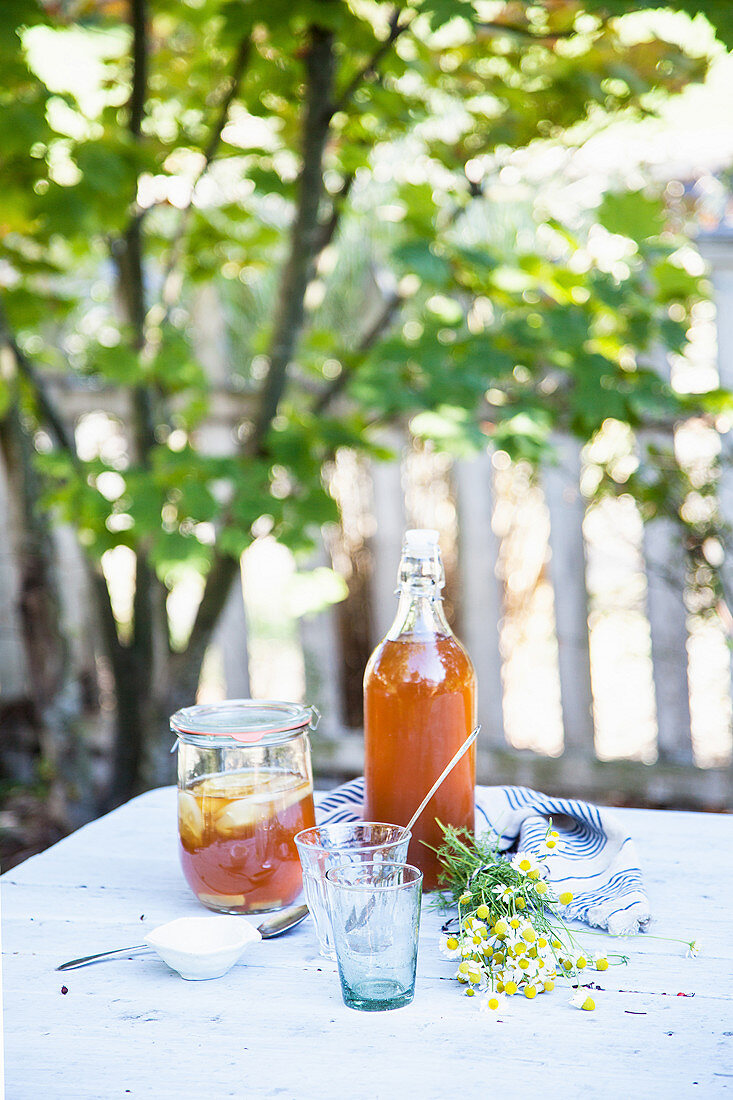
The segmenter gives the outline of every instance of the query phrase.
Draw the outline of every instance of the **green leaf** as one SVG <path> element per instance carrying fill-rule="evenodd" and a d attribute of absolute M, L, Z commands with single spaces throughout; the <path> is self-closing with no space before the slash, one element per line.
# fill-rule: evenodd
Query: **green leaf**
<path fill-rule="evenodd" d="M 665 227 L 664 203 L 658 198 L 649 197 L 641 191 L 619 193 L 609 193 L 605 195 L 598 209 L 597 214 L 599 222 L 611 233 L 628 237 L 638 244 L 651 237 L 658 236 Z"/>
<path fill-rule="evenodd" d="M 441 406 L 435 412 L 421 412 L 410 421 L 410 430 L 415 437 L 434 442 L 438 447 L 461 457 L 471 457 L 485 449 L 488 441 L 486 436 L 479 426 L 476 414 L 464 408 L 447 406 Z"/>
<path fill-rule="evenodd" d="M 417 6 L 418 11 L 428 16 L 430 27 L 434 31 L 456 18 L 462 18 L 472 23 L 477 16 L 471 0 L 422 0 Z"/>
<path fill-rule="evenodd" d="M 418 240 L 411 240 L 403 243 L 394 250 L 393 255 L 396 262 L 402 269 L 415 274 L 424 282 L 437 288 L 442 288 L 449 284 L 451 276 L 451 267 L 447 259 L 436 251 L 435 247 L 426 241 Z"/>
<path fill-rule="evenodd" d="M 659 301 L 665 302 L 692 297 L 700 294 L 701 284 L 701 277 L 690 274 L 686 269 L 670 260 L 666 260 L 652 265 L 650 270 L 657 284 Z"/>

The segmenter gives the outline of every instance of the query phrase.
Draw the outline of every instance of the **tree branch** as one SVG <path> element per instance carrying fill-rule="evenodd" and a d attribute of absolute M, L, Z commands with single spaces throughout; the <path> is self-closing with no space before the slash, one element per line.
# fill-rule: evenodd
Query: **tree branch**
<path fill-rule="evenodd" d="M 338 96 L 334 105 L 334 112 L 343 110 L 350 100 L 362 82 L 376 75 L 379 63 L 387 54 L 396 40 L 409 27 L 409 20 L 400 24 L 401 9 L 395 8 L 392 12 L 389 23 L 389 32 L 387 38 L 382 42 L 369 59 L 356 73 Z"/>
<path fill-rule="evenodd" d="M 323 157 L 333 113 L 345 107 L 362 81 L 374 74 L 379 63 L 408 25 L 399 23 L 400 9 L 395 9 L 390 20 L 389 35 L 333 102 L 334 63 L 332 34 L 317 27 L 311 28 L 309 48 L 306 57 L 307 86 L 302 148 L 302 164 L 298 184 L 298 204 L 291 230 L 290 252 L 283 272 L 269 353 L 269 367 L 254 430 L 247 444 L 247 451 L 252 455 L 260 450 L 285 388 L 288 367 L 304 323 L 304 297 L 316 257 L 333 239 L 344 203 L 353 184 L 353 176 L 347 176 L 334 202 L 330 217 L 324 222 L 319 222 L 319 210 L 323 187 Z M 177 665 L 176 680 L 192 696 L 200 663 L 239 567 L 239 562 L 229 556 L 215 555 L 186 651 L 173 659 Z M 402 301 L 398 300 L 386 302 L 384 312 L 360 341 L 360 350 L 365 354 L 388 325 Z M 324 401 L 324 409 L 347 382 L 338 378 L 334 384 L 334 393 Z"/>
<path fill-rule="evenodd" d="M 323 186 L 323 157 L 333 110 L 332 97 L 335 64 L 332 33 L 313 26 L 305 59 L 307 83 L 302 143 L 302 162 L 299 176 L 297 205 L 290 233 L 290 250 L 282 275 L 269 351 L 269 367 L 262 393 L 254 430 L 245 448 L 251 455 L 260 451 L 286 384 L 287 370 L 304 322 L 304 297 L 324 230 L 318 218 Z M 186 650 L 173 658 L 174 677 L 179 690 L 190 698 L 194 692 L 201 661 L 240 565 L 238 560 L 228 555 L 215 554 Z"/>
<path fill-rule="evenodd" d="M 331 404 L 343 391 L 351 379 L 356 373 L 371 349 L 389 327 L 405 300 L 404 296 L 396 289 L 385 297 L 381 310 L 375 320 L 362 336 L 356 350 L 356 358 L 351 361 L 348 370 L 345 366 L 338 376 L 320 395 L 313 407 L 313 413 L 317 416 L 326 412 Z"/>
<path fill-rule="evenodd" d="M 334 73 L 333 35 L 318 27 L 311 27 L 309 47 L 305 57 L 307 83 L 302 145 L 302 164 L 299 177 L 297 206 L 290 234 L 290 252 L 282 275 L 268 358 L 269 366 L 261 397 L 261 403 L 254 430 L 248 444 L 248 453 L 258 453 L 275 414 L 286 384 L 287 370 L 303 326 L 305 293 L 311 275 L 320 235 L 319 210 L 323 187 L 323 157 L 333 110 L 332 100 Z"/>
<path fill-rule="evenodd" d="M 13 356 L 18 370 L 32 387 L 38 406 L 39 418 L 49 432 L 56 446 L 68 456 L 77 472 L 81 472 L 82 466 L 77 452 L 73 433 L 69 430 L 46 387 L 44 379 L 36 367 L 19 346 L 16 338 L 10 327 L 4 308 L 0 302 L 0 345 L 8 348 Z M 105 637 L 108 642 L 108 650 L 112 660 L 121 648 L 108 589 L 100 568 L 85 556 L 92 581 L 95 601 Z"/>
<path fill-rule="evenodd" d="M 147 93 L 148 54 L 147 31 L 147 0 L 130 0 L 130 23 L 133 34 L 133 76 L 130 100 L 128 104 L 129 112 L 129 130 L 136 139 L 141 136 Z"/>
<path fill-rule="evenodd" d="M 0 302 L 0 346 L 5 346 L 12 354 L 18 371 L 32 387 L 38 406 L 40 418 L 47 428 L 57 446 L 68 455 L 74 465 L 78 468 L 80 464 L 73 435 L 69 430 L 46 387 L 43 377 L 20 347 L 8 321 L 4 306 Z"/>
<path fill-rule="evenodd" d="M 146 350 L 146 308 L 143 253 L 143 214 L 139 211 L 134 214 L 123 237 L 112 249 L 117 265 L 119 289 L 133 334 L 133 346 L 142 362 Z M 147 560 L 144 548 L 138 548 L 136 561 L 132 648 L 147 676 L 153 673 L 156 627 L 168 637 L 168 627 L 165 615 L 154 614 L 153 605 L 159 610 L 158 580 Z M 148 0 L 130 0 L 130 20 L 133 32 L 132 54 L 133 66 L 128 128 L 134 142 L 141 143 L 148 92 L 148 57 L 149 53 Z M 156 444 L 156 421 L 153 391 L 143 383 L 133 388 L 133 429 L 136 459 L 143 468 L 149 465 L 151 452 Z M 117 677 L 118 705 L 121 684 Z M 140 755 L 137 746 L 132 755 Z M 127 730 L 125 736 L 129 738 L 132 734 Z"/>
<path fill-rule="evenodd" d="M 167 318 L 178 297 L 182 280 L 179 267 L 183 252 L 183 240 L 191 216 L 196 188 L 209 169 L 217 154 L 232 104 L 238 94 L 251 52 L 251 41 L 247 38 L 240 43 L 234 57 L 231 73 L 206 145 L 203 151 L 203 162 L 191 185 L 190 193 L 187 203 L 181 210 L 177 226 L 171 241 L 169 254 L 164 270 L 161 297 L 165 312 L 163 317 Z"/>
<path fill-rule="evenodd" d="M 227 87 L 220 104 L 217 119 L 213 127 L 206 147 L 204 151 L 204 163 L 197 180 L 204 174 L 216 156 L 224 129 L 227 123 L 231 106 L 238 93 L 249 59 L 251 51 L 251 43 L 248 38 L 239 43 L 233 62 L 232 68 Z"/>
<path fill-rule="evenodd" d="M 331 203 L 331 213 L 327 220 L 321 223 L 316 248 L 316 256 L 327 248 L 335 236 L 344 206 L 353 185 L 355 177 L 353 172 L 344 177 L 342 184 L 337 193 L 333 195 Z"/>
<path fill-rule="evenodd" d="M 116 261 L 120 291 L 128 317 L 133 329 L 135 345 L 140 351 L 144 345 L 145 301 L 142 261 L 142 215 L 137 211 L 133 216 L 122 240 L 113 244 L 113 256 Z M 134 141 L 139 142 L 142 137 L 142 123 L 144 118 L 147 95 L 148 61 L 147 0 L 130 0 L 130 22 L 133 34 L 132 51 L 133 66 L 131 95 L 128 105 L 129 113 L 128 128 Z"/>
<path fill-rule="evenodd" d="M 507 24 L 497 21 L 483 21 L 476 24 L 477 31 L 485 31 L 491 34 L 506 34 L 526 40 L 536 41 L 543 44 L 552 43 L 557 40 L 572 38 L 577 36 L 578 32 L 572 28 L 566 31 L 546 32 L 536 32 L 527 27 L 522 27 L 512 24 Z"/>
<path fill-rule="evenodd" d="M 172 656 L 170 665 L 174 695 L 179 699 L 194 700 L 203 658 L 229 594 L 233 582 L 240 568 L 240 560 L 229 555 L 216 553 L 206 579 L 205 588 L 185 650 Z"/>

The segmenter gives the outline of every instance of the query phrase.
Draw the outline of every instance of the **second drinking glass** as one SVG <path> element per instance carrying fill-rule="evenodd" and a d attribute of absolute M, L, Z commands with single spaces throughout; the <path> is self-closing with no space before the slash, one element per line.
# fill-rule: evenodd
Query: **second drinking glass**
<path fill-rule="evenodd" d="M 303 887 L 307 904 L 315 925 L 321 954 L 335 960 L 335 954 L 326 895 L 325 878 L 328 871 L 338 865 L 379 862 L 404 863 L 411 835 L 400 826 L 376 822 L 356 822 L 326 825 L 305 829 L 296 835 L 295 840 L 303 871 Z"/>

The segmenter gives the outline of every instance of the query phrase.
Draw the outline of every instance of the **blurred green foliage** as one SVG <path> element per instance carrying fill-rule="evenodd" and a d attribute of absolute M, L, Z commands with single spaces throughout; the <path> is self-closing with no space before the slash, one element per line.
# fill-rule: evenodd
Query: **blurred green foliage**
<path fill-rule="evenodd" d="M 90 460 L 38 437 L 48 505 L 74 525 L 93 556 L 122 543 L 148 558 L 164 579 L 182 561 L 207 573 L 216 555 L 240 555 L 263 515 L 276 536 L 297 549 L 337 513 L 322 471 L 340 446 L 381 456 L 380 428 L 393 421 L 410 422 L 416 434 L 462 453 L 494 443 L 515 458 L 542 459 L 556 429 L 590 439 L 610 417 L 637 429 L 671 423 L 702 405 L 673 391 L 651 366 L 653 350 L 684 351 L 692 306 L 706 290 L 684 262 L 684 241 L 655 190 L 612 193 L 563 223 L 516 194 L 522 233 L 502 233 L 495 184 L 513 151 L 572 145 L 615 116 L 643 119 L 689 83 L 703 79 L 713 50 L 691 52 L 654 30 L 627 32 L 628 5 L 611 0 L 476 1 L 288 0 L 156 0 L 145 6 L 147 66 L 140 134 L 129 126 L 134 67 L 128 3 L 6 1 L 0 20 L 0 145 L 4 186 L 0 208 L 0 285 L 7 330 L 36 371 L 2 377 L 3 401 L 20 400 L 30 428 L 48 428 L 37 384 L 62 379 L 95 392 L 103 409 L 108 391 L 146 392 L 152 421 L 147 447 L 136 449 L 132 422 L 124 454 Z M 309 287 L 285 386 L 255 448 L 248 447 L 263 404 L 278 313 L 278 290 L 291 249 L 304 141 L 305 64 L 315 28 L 329 41 L 335 65 L 321 170 L 324 188 L 309 256 Z M 198 286 L 215 283 L 229 323 L 229 389 L 241 406 L 239 447 L 224 458 L 202 452 L 196 434 L 210 409 L 212 384 L 196 353 L 194 311 Z M 119 255 L 130 257 L 132 230 L 141 235 L 144 323 L 136 328 L 129 299 L 136 289 Z M 676 0 L 674 8 L 712 21 L 723 43 L 733 41 L 730 5 Z M 101 488 L 109 471 L 119 475 L 115 494 Z M 716 409 L 729 408 L 728 395 L 716 394 Z"/>

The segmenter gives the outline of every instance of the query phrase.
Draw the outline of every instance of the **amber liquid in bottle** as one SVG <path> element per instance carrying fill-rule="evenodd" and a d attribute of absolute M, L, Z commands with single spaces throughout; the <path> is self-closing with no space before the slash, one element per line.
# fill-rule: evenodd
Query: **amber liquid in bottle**
<path fill-rule="evenodd" d="M 476 679 L 471 659 L 447 626 L 440 596 L 443 575 L 436 540 L 411 538 L 408 531 L 400 569 L 400 598 L 396 622 L 372 655 L 366 669 L 364 689 L 365 751 L 365 819 L 405 825 L 433 783 L 476 725 Z M 408 859 L 424 872 L 424 890 L 436 889 L 440 867 L 434 849 L 442 844 L 442 831 L 436 821 L 474 831 L 475 751 L 473 745 L 439 788 L 412 829 Z M 414 532 L 423 537 L 434 533 Z"/>

